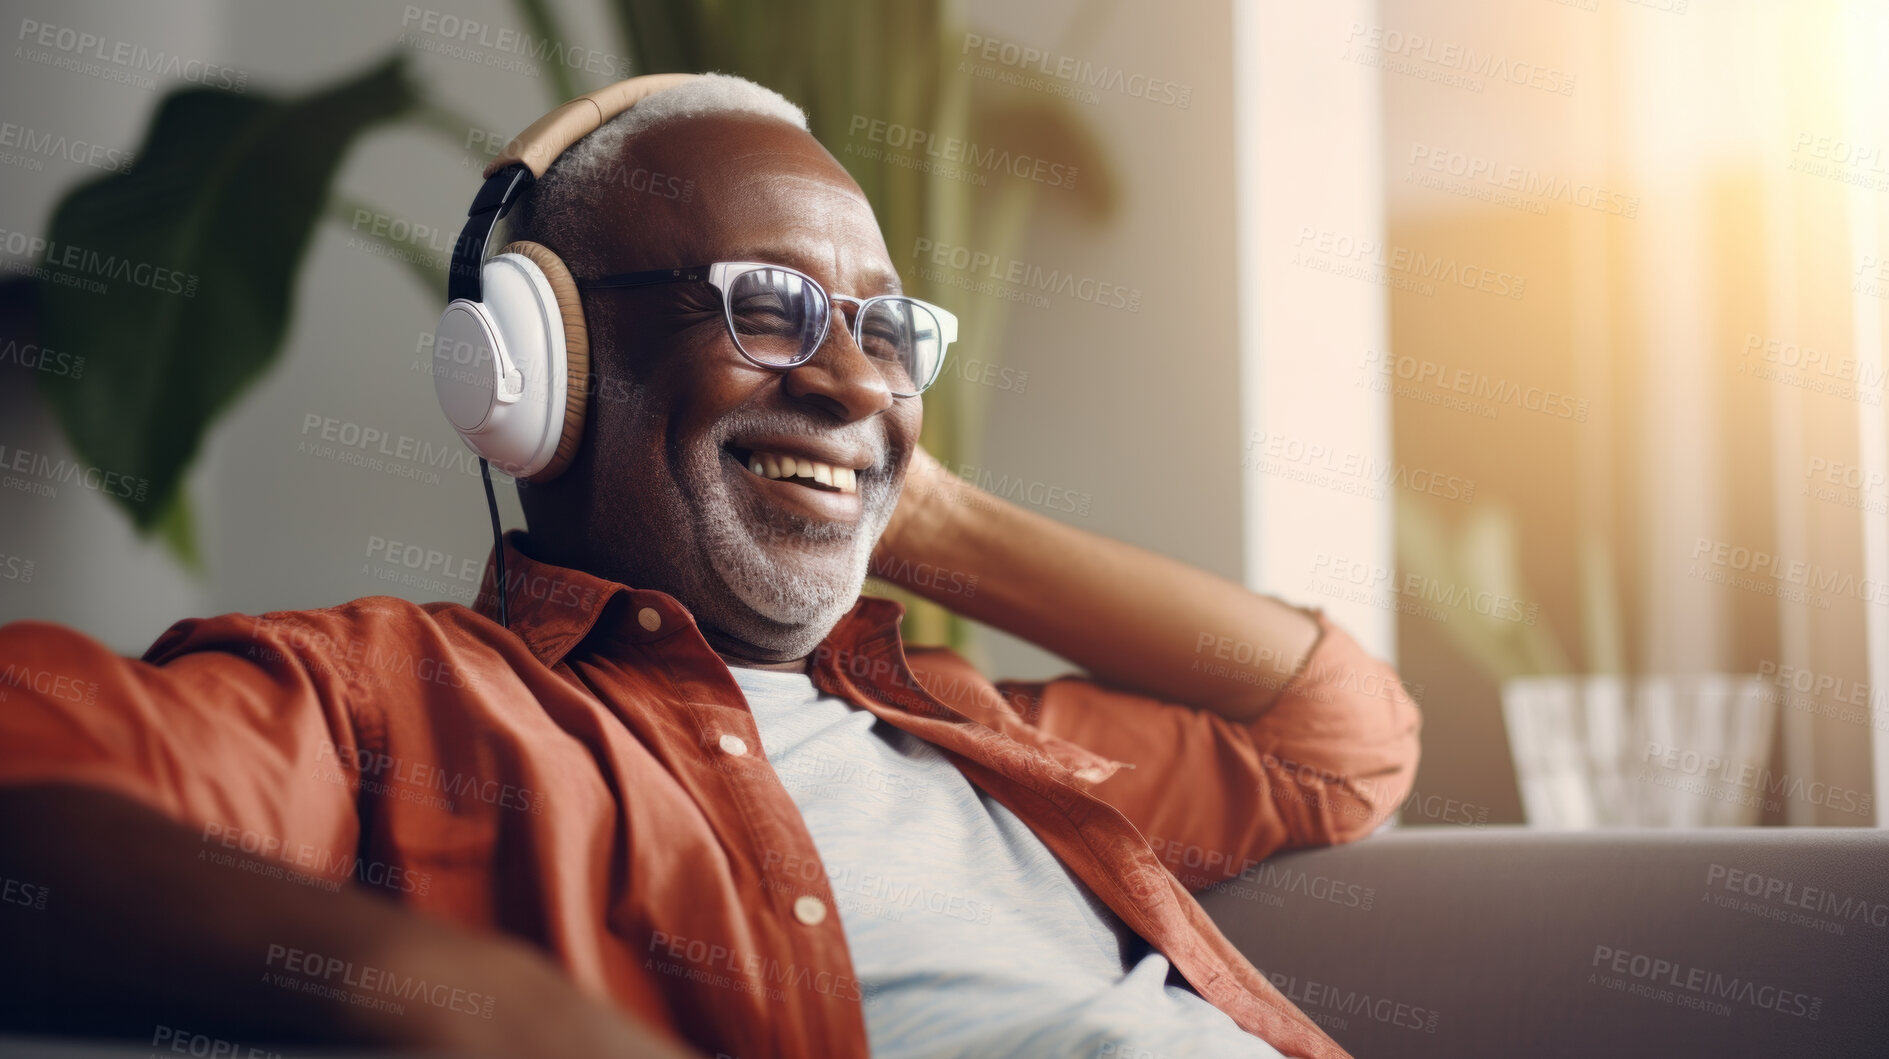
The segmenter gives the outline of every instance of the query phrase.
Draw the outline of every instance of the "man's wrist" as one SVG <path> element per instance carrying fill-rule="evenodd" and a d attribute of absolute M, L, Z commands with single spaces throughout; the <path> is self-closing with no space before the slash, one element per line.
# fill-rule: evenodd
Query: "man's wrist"
<path fill-rule="evenodd" d="M 890 570 L 907 563 L 940 561 L 942 553 L 962 530 L 957 524 L 971 507 L 967 493 L 975 490 L 922 450 L 915 452 L 907 471 L 897 510 L 876 548 L 874 566 Z"/>

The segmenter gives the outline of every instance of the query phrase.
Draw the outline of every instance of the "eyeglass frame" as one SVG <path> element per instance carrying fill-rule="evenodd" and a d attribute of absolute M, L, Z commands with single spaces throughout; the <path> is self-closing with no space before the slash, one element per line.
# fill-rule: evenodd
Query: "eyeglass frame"
<path fill-rule="evenodd" d="M 956 342 L 958 325 L 956 315 L 928 301 L 902 294 L 877 295 L 864 299 L 831 293 L 813 277 L 789 266 L 757 261 L 724 261 L 701 265 L 638 271 L 574 280 L 579 290 L 638 288 L 671 283 L 708 282 L 720 291 L 726 330 L 737 351 L 753 365 L 781 373 L 805 365 L 817 355 L 830 333 L 831 318 L 839 303 L 846 302 L 857 306 L 849 332 L 857 345 L 860 341 L 860 329 L 868 308 L 877 302 L 895 300 L 913 302 L 930 312 L 939 324 L 942 349 L 930 376 L 911 393 L 890 392 L 897 398 L 917 397 L 931 387 L 940 375 L 949 349 Z M 789 363 L 775 364 L 760 360 L 743 347 L 735 328 L 730 291 L 734 279 L 756 269 L 769 269 L 791 273 L 815 288 L 828 303 L 829 309 L 823 316 L 820 334 L 807 354 Z"/>

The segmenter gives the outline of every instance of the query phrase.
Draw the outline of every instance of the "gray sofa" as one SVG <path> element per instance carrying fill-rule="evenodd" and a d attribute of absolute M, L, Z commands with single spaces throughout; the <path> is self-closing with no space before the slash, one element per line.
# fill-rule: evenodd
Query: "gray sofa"
<path fill-rule="evenodd" d="M 1889 831 L 1866 829 L 1735 829 L 1553 833 L 1514 828 L 1394 830 L 1348 846 L 1281 855 L 1200 896 L 1225 934 L 1288 995 L 1360 1059 L 1444 1057 L 1711 1057 L 1889 1056 Z"/>
<path fill-rule="evenodd" d="M 1513 828 L 1393 830 L 1352 845 L 1278 856 L 1200 896 L 1224 932 L 1292 998 L 1360 1059 L 1595 1057 L 1889 1057 L 1889 831 L 1853 829 L 1744 829 L 1552 833 Z M 152 1051 L 0 1038 L 0 1056 L 131 1059 Z"/>

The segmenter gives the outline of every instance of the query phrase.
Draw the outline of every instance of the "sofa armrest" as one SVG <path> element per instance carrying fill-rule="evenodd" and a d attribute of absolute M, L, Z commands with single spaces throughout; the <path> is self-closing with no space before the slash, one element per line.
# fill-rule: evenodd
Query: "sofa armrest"
<path fill-rule="evenodd" d="M 1199 896 L 1224 934 L 1288 996 L 1360 1059 L 1373 1057 L 1656 1056 L 1836 1056 L 1889 1054 L 1889 831 L 1869 829 L 1723 829 L 1551 832 L 1515 828 L 1399 830 L 1349 845 L 1280 855 Z"/>

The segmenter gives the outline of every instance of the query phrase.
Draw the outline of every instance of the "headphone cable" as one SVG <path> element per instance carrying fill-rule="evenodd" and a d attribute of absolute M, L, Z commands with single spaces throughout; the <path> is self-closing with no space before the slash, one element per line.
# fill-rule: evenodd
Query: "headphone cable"
<path fill-rule="evenodd" d="M 507 579 L 506 581 L 504 550 L 500 520 L 487 460 L 481 456 L 479 463 L 484 490 L 488 505 L 495 545 L 498 607 L 500 624 L 509 629 L 506 595 Z"/>

